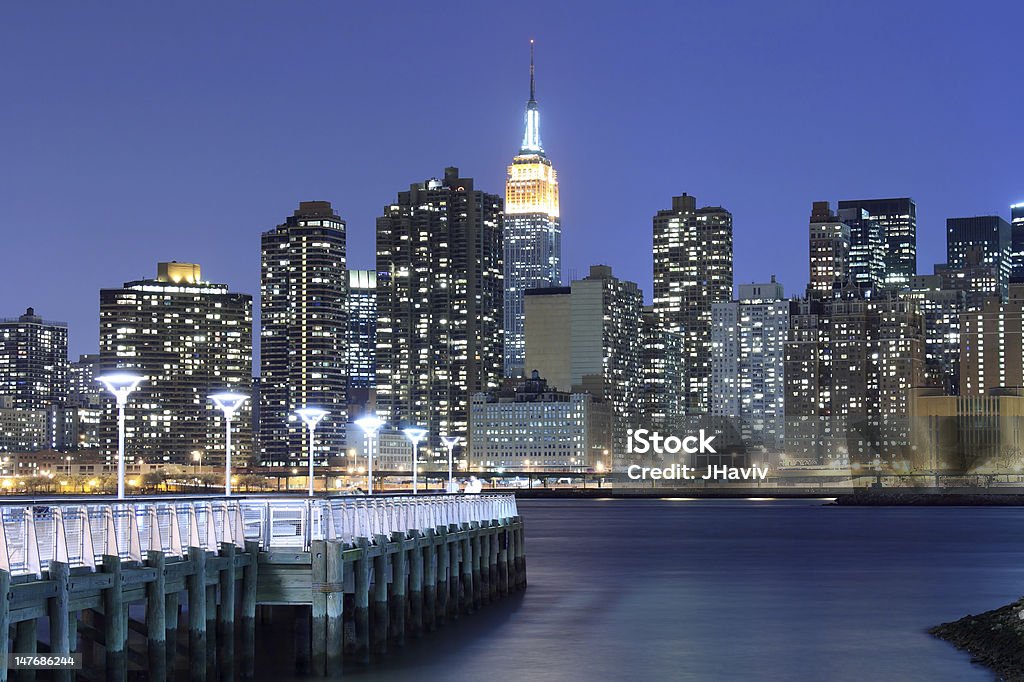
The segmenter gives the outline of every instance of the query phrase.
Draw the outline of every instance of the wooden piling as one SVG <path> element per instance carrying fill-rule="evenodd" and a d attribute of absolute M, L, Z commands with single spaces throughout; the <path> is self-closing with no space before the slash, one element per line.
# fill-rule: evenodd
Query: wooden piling
<path fill-rule="evenodd" d="M 503 596 L 507 595 L 509 591 L 508 550 L 508 523 L 506 518 L 499 521 L 498 531 L 496 536 L 497 540 L 498 558 L 497 556 L 498 584 L 499 593 Z"/>
<path fill-rule="evenodd" d="M 218 652 L 217 621 L 217 585 L 211 585 L 207 584 L 205 589 L 206 643 L 207 678 L 212 681 L 217 679 L 217 656 Z"/>
<path fill-rule="evenodd" d="M 220 679 L 228 682 L 232 682 L 235 677 L 235 622 L 236 600 L 236 563 L 237 548 L 233 542 L 221 542 L 221 556 L 227 559 L 226 564 L 219 573 L 219 584 L 220 602 L 217 612 L 217 642 L 218 646 L 217 667 Z"/>
<path fill-rule="evenodd" d="M 161 551 L 147 551 L 146 565 L 155 570 L 155 579 L 146 585 L 146 610 L 145 614 L 147 635 L 147 648 L 148 676 L 155 682 L 166 682 L 168 673 L 167 662 L 167 654 L 166 585 L 165 554 Z"/>
<path fill-rule="evenodd" d="M 47 610 L 49 625 L 50 653 L 54 655 L 67 655 L 71 650 L 69 639 L 69 596 L 70 566 L 67 562 L 51 561 L 49 565 L 49 580 L 55 583 L 56 588 L 55 595 L 48 599 Z M 73 674 L 71 670 L 53 670 L 54 675 L 53 679 L 62 682 L 71 682 Z"/>
<path fill-rule="evenodd" d="M 437 537 L 432 537 L 435 541 L 433 546 L 436 557 L 436 585 L 435 589 L 436 599 L 436 609 L 431 617 L 434 623 L 443 623 L 447 622 L 449 595 L 448 581 L 449 563 L 449 554 L 447 538 L 447 528 L 439 525 L 436 530 Z"/>
<path fill-rule="evenodd" d="M 486 604 L 490 601 L 490 579 L 489 566 L 490 546 L 489 542 L 490 534 L 488 522 L 483 521 L 478 524 L 478 529 L 476 533 L 477 539 L 477 561 L 479 577 L 478 580 L 478 586 L 479 597 L 477 601 L 478 606 Z"/>
<path fill-rule="evenodd" d="M 242 652 L 241 674 L 244 679 L 253 679 L 255 675 L 255 640 L 257 596 L 258 561 L 259 545 L 258 541 L 246 541 L 245 548 L 250 561 L 243 569 L 241 609 L 241 640 Z"/>
<path fill-rule="evenodd" d="M 424 566 L 424 551 L 422 544 L 431 540 L 432 532 L 428 530 L 425 538 L 419 530 L 410 530 L 408 536 L 409 540 L 408 561 L 408 588 L 409 620 L 407 628 L 409 634 L 415 637 L 422 635 L 424 625 L 424 593 L 425 589 Z"/>
<path fill-rule="evenodd" d="M 0 649 L 0 682 L 7 682 L 8 678 L 9 656 L 9 650 L 7 642 L 10 625 L 10 588 L 11 576 L 8 571 L 0 569 L 0 632 L 3 638 L 3 645 Z"/>
<path fill-rule="evenodd" d="M 461 531 L 461 545 L 462 555 L 461 559 L 462 579 L 462 591 L 461 604 L 463 613 L 472 613 L 475 609 L 475 602 L 474 597 L 475 591 L 473 542 L 471 538 L 471 527 L 469 523 L 463 523 Z"/>
<path fill-rule="evenodd" d="M 498 567 L 499 535 L 498 520 L 491 520 L 489 523 L 489 543 L 488 568 L 490 592 L 489 597 L 492 601 L 496 601 L 500 597 Z"/>
<path fill-rule="evenodd" d="M 165 594 L 165 631 L 166 653 L 166 669 L 170 677 L 174 677 L 177 663 L 180 598 L 178 593 Z"/>
<path fill-rule="evenodd" d="M 516 544 L 516 528 L 514 519 L 509 525 L 507 535 L 508 546 L 507 555 L 507 559 L 509 578 L 509 588 L 511 592 L 519 588 L 518 567 Z"/>
<path fill-rule="evenodd" d="M 388 599 L 388 582 L 387 578 L 388 560 L 386 549 L 388 542 L 387 537 L 383 535 L 375 535 L 376 548 L 378 552 L 373 558 L 374 586 L 373 628 L 374 652 L 379 655 L 386 654 L 388 647 L 389 621 Z"/>
<path fill-rule="evenodd" d="M 312 582 L 311 605 L 311 672 L 313 676 L 322 677 L 326 675 L 327 643 L 327 594 L 326 590 L 327 578 L 327 556 L 325 540 L 312 540 L 311 545 L 311 578 Z"/>
<path fill-rule="evenodd" d="M 420 635 L 425 631 L 433 631 L 436 626 L 437 570 L 437 545 L 438 539 L 433 528 L 427 528 L 425 535 L 418 533 L 420 547 L 413 555 L 416 569 L 419 575 L 421 595 L 418 604 L 414 604 L 414 620 L 416 620 L 416 634 Z"/>
<path fill-rule="evenodd" d="M 206 551 L 198 547 L 189 547 L 188 555 L 192 565 L 192 574 L 188 576 L 187 583 L 189 622 L 189 674 L 190 682 L 204 682 L 207 678 L 206 589 L 205 585 L 206 567 Z"/>
<path fill-rule="evenodd" d="M 343 542 L 331 540 L 327 544 L 327 584 L 330 589 L 327 595 L 327 628 L 326 632 L 327 664 L 327 674 L 336 678 L 342 673 L 343 663 L 344 631 L 344 564 L 343 553 L 345 548 Z"/>
<path fill-rule="evenodd" d="M 392 580 L 388 591 L 389 625 L 389 633 L 395 645 L 401 647 L 405 645 L 407 600 L 406 589 L 408 579 L 407 572 L 409 561 L 408 553 L 412 551 L 404 533 L 396 531 L 391 534 L 391 541 L 397 544 L 398 548 L 392 559 Z"/>
<path fill-rule="evenodd" d="M 458 537 L 459 527 L 452 523 L 449 527 L 449 534 L 456 537 L 448 539 L 449 565 L 449 580 L 448 619 L 457 620 L 463 607 L 461 600 L 461 579 L 460 560 L 462 553 L 462 544 Z"/>
<path fill-rule="evenodd" d="M 15 635 L 13 645 L 15 654 L 32 655 L 38 653 L 38 620 L 33 618 L 28 620 L 20 621 L 15 625 Z M 36 678 L 36 671 L 31 669 L 19 669 L 15 678 L 20 682 L 34 682 Z"/>
<path fill-rule="evenodd" d="M 105 661 L 107 682 L 125 682 L 127 675 L 127 664 L 126 645 L 127 641 L 126 610 L 123 601 L 123 576 L 121 559 L 119 556 L 105 555 L 101 558 L 104 572 L 111 575 L 111 586 L 103 592 Z"/>
<path fill-rule="evenodd" d="M 527 585 L 526 561 L 525 538 L 524 525 L 522 517 L 515 517 L 516 525 L 516 553 L 517 581 L 517 586 L 524 589 Z"/>
<path fill-rule="evenodd" d="M 354 569 L 355 573 L 354 582 L 355 595 L 354 600 L 354 619 L 355 631 L 354 660 L 368 664 L 370 653 L 369 601 L 369 540 L 364 537 L 356 538 L 357 547 L 361 550 L 360 557 L 354 563 Z"/>

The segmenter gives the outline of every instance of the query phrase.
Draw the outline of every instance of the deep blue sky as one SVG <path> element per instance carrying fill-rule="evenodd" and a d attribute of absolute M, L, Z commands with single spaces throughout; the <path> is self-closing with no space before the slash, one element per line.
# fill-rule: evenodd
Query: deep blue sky
<path fill-rule="evenodd" d="M 912 195 L 919 203 L 919 270 L 943 259 L 945 217 L 999 213 L 1024 196 L 1024 82 L 1021 77 L 1024 2 L 722 2 L 685 3 L 495 2 L 402 3 L 383 10 L 374 3 L 309 2 L 121 3 L 7 3 L 0 13 L 0 219 L 2 230 L 0 316 L 19 315 L 26 306 L 71 324 L 71 354 L 96 351 L 99 288 L 154 274 L 157 260 L 198 261 L 207 278 L 258 294 L 260 236 L 306 199 L 330 199 L 348 223 L 351 266 L 372 267 L 374 218 L 398 191 L 456 164 L 488 191 L 503 193 L 504 171 L 520 140 L 527 79 L 528 39 L 536 38 L 543 141 L 561 176 L 565 273 L 601 261 L 651 294 L 651 216 L 684 191 L 734 212 L 736 282 L 763 280 L 776 272 L 790 294 L 802 290 L 807 278 L 807 220 L 813 200 Z"/>

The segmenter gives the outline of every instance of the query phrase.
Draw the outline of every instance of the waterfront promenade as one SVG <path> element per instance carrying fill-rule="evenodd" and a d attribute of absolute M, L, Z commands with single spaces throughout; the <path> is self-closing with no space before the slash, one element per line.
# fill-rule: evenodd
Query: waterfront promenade
<path fill-rule="evenodd" d="M 257 619 L 272 620 L 280 613 L 295 617 L 295 630 L 305 636 L 296 663 L 316 675 L 339 674 L 346 659 L 363 664 L 414 637 L 526 585 L 524 529 L 512 495 L 460 495 L 301 497 L 276 495 L 205 498 L 67 499 L 12 500 L 0 505 L 0 627 L 10 631 L 8 646 L 0 647 L 0 681 L 6 680 L 13 655 L 81 653 L 83 679 L 125 680 L 132 669 L 145 669 L 148 680 L 164 680 L 185 672 L 192 681 L 253 676 Z M 14 679 L 35 680 L 34 670 L 13 670 Z M 72 670 L 56 670 L 53 678 L 71 680 Z"/>

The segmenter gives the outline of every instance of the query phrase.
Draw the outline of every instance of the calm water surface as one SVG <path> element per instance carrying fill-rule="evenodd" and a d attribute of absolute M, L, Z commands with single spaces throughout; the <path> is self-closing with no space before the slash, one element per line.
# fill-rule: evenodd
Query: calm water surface
<path fill-rule="evenodd" d="M 993 675 L 950 646 L 925 634 L 929 626 L 1006 604 L 1024 593 L 1024 510 L 1008 508 L 846 508 L 823 506 L 820 501 L 520 500 L 519 509 L 526 521 L 529 589 L 410 644 L 387 661 L 365 669 L 347 666 L 345 678 L 386 681 L 617 680 L 993 680 Z M 263 679 L 297 680 L 285 651 L 291 644 L 281 635 L 281 649 L 261 646 Z"/>

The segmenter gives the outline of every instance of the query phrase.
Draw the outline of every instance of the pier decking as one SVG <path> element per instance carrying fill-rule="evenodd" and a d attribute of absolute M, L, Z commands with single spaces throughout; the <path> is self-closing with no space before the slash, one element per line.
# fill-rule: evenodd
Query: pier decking
<path fill-rule="evenodd" d="M 276 607 L 309 607 L 309 616 L 297 620 L 303 639 L 298 664 L 318 676 L 340 674 L 344 661 L 368 663 L 393 647 L 527 585 L 523 526 L 513 495 L 422 495 L 361 497 L 301 498 L 280 496 L 182 499 L 151 498 L 125 501 L 65 500 L 24 501 L 0 504 L 0 627 L 9 632 L 8 646 L 0 647 L 0 682 L 7 680 L 12 654 L 81 652 L 85 667 L 76 673 L 84 679 L 126 680 L 129 669 L 145 669 L 147 680 L 164 681 L 179 673 L 196 682 L 254 676 L 257 618 L 274 618 Z M 35 680 L 34 670 L 11 670 L 14 679 Z M 53 679 L 71 680 L 76 672 L 56 669 Z"/>

